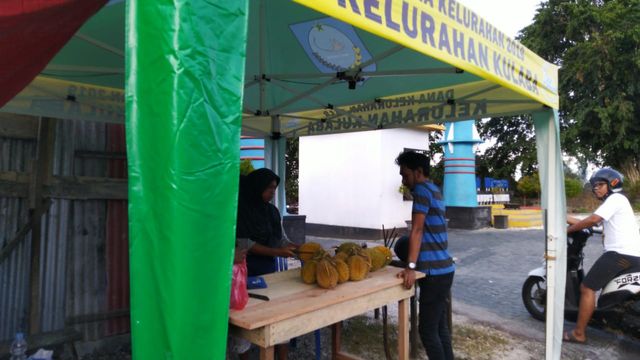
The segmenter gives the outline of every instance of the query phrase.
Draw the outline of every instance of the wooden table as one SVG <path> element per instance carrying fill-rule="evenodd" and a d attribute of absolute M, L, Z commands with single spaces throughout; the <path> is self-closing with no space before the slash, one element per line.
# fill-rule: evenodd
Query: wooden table
<path fill-rule="evenodd" d="M 316 285 L 308 285 L 303 283 L 300 277 L 300 269 L 294 269 L 284 272 L 275 273 L 263 276 L 269 288 L 249 290 L 250 293 L 267 296 L 269 301 L 251 298 L 243 311 L 230 311 L 230 331 L 233 335 L 244 338 L 260 347 L 260 359 L 269 360 L 274 359 L 274 346 L 293 338 L 333 324 L 333 359 L 356 359 L 340 351 L 339 334 L 341 321 L 393 302 L 398 302 L 398 359 L 409 359 L 408 319 L 409 309 L 408 299 L 415 293 L 413 289 L 405 289 L 402 285 L 402 280 L 395 276 L 402 270 L 394 267 L 386 267 L 370 274 L 366 279 L 356 282 L 349 281 L 329 290 L 320 288 Z M 416 271 L 416 277 L 424 277 L 422 273 Z"/>

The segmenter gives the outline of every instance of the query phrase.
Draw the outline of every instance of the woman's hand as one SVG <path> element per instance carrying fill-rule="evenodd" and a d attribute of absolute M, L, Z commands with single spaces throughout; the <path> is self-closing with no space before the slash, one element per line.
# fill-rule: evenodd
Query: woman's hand
<path fill-rule="evenodd" d="M 277 255 L 275 256 L 284 257 L 294 257 L 296 256 L 294 252 L 294 251 L 297 247 L 292 244 L 288 244 L 290 245 L 287 245 L 277 249 Z"/>
<path fill-rule="evenodd" d="M 234 256 L 234 264 L 242 263 L 245 259 L 247 253 L 247 249 L 241 250 L 236 249 Z"/>

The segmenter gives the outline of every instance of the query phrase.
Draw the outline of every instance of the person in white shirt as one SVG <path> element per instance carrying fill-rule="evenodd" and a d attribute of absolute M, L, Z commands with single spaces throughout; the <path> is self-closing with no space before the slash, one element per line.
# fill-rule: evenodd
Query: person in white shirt
<path fill-rule="evenodd" d="M 628 199 L 622 194 L 623 176 L 617 171 L 611 168 L 604 168 L 597 171 L 589 180 L 594 195 L 603 202 L 593 214 L 582 220 L 567 216 L 568 227 L 566 232 L 570 233 L 594 226 L 602 223 L 604 229 L 603 236 L 604 252 L 594 264 L 585 277 L 581 285 L 581 293 L 578 318 L 575 329 L 564 333 L 563 340 L 570 342 L 584 343 L 586 339 L 586 328 L 595 308 L 596 291 L 602 289 L 605 285 L 619 274 L 632 267 L 640 266 L 640 233 L 637 221 Z"/>

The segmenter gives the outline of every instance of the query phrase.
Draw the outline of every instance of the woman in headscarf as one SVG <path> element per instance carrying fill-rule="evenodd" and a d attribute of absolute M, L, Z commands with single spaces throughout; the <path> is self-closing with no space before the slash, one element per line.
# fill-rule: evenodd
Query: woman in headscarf
<path fill-rule="evenodd" d="M 262 167 L 241 178 L 237 222 L 237 232 L 236 237 L 249 239 L 248 244 L 247 266 L 249 276 L 255 276 L 276 272 L 276 257 L 293 257 L 296 245 L 284 241 L 280 214 L 277 208 L 269 202 L 273 199 L 280 179 L 273 171 Z"/>

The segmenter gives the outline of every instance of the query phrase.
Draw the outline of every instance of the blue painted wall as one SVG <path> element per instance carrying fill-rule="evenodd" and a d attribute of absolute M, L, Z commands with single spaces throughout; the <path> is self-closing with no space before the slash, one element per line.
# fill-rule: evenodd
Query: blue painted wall
<path fill-rule="evenodd" d="M 444 186 L 443 193 L 446 206 L 467 207 L 478 207 L 475 166 L 475 153 L 473 148 L 476 143 L 482 142 L 479 138 L 475 129 L 475 120 L 468 120 L 452 123 L 446 123 L 445 136 L 443 141 L 439 142 L 443 147 L 444 151 L 445 170 L 444 177 Z"/>
<path fill-rule="evenodd" d="M 252 164 L 255 169 L 264 168 L 265 164 L 264 157 L 265 159 L 265 152 L 264 148 L 265 144 L 264 139 L 260 138 L 244 137 L 244 135 L 241 139 L 240 144 L 241 149 L 240 154 L 240 160 L 251 159 Z"/>

